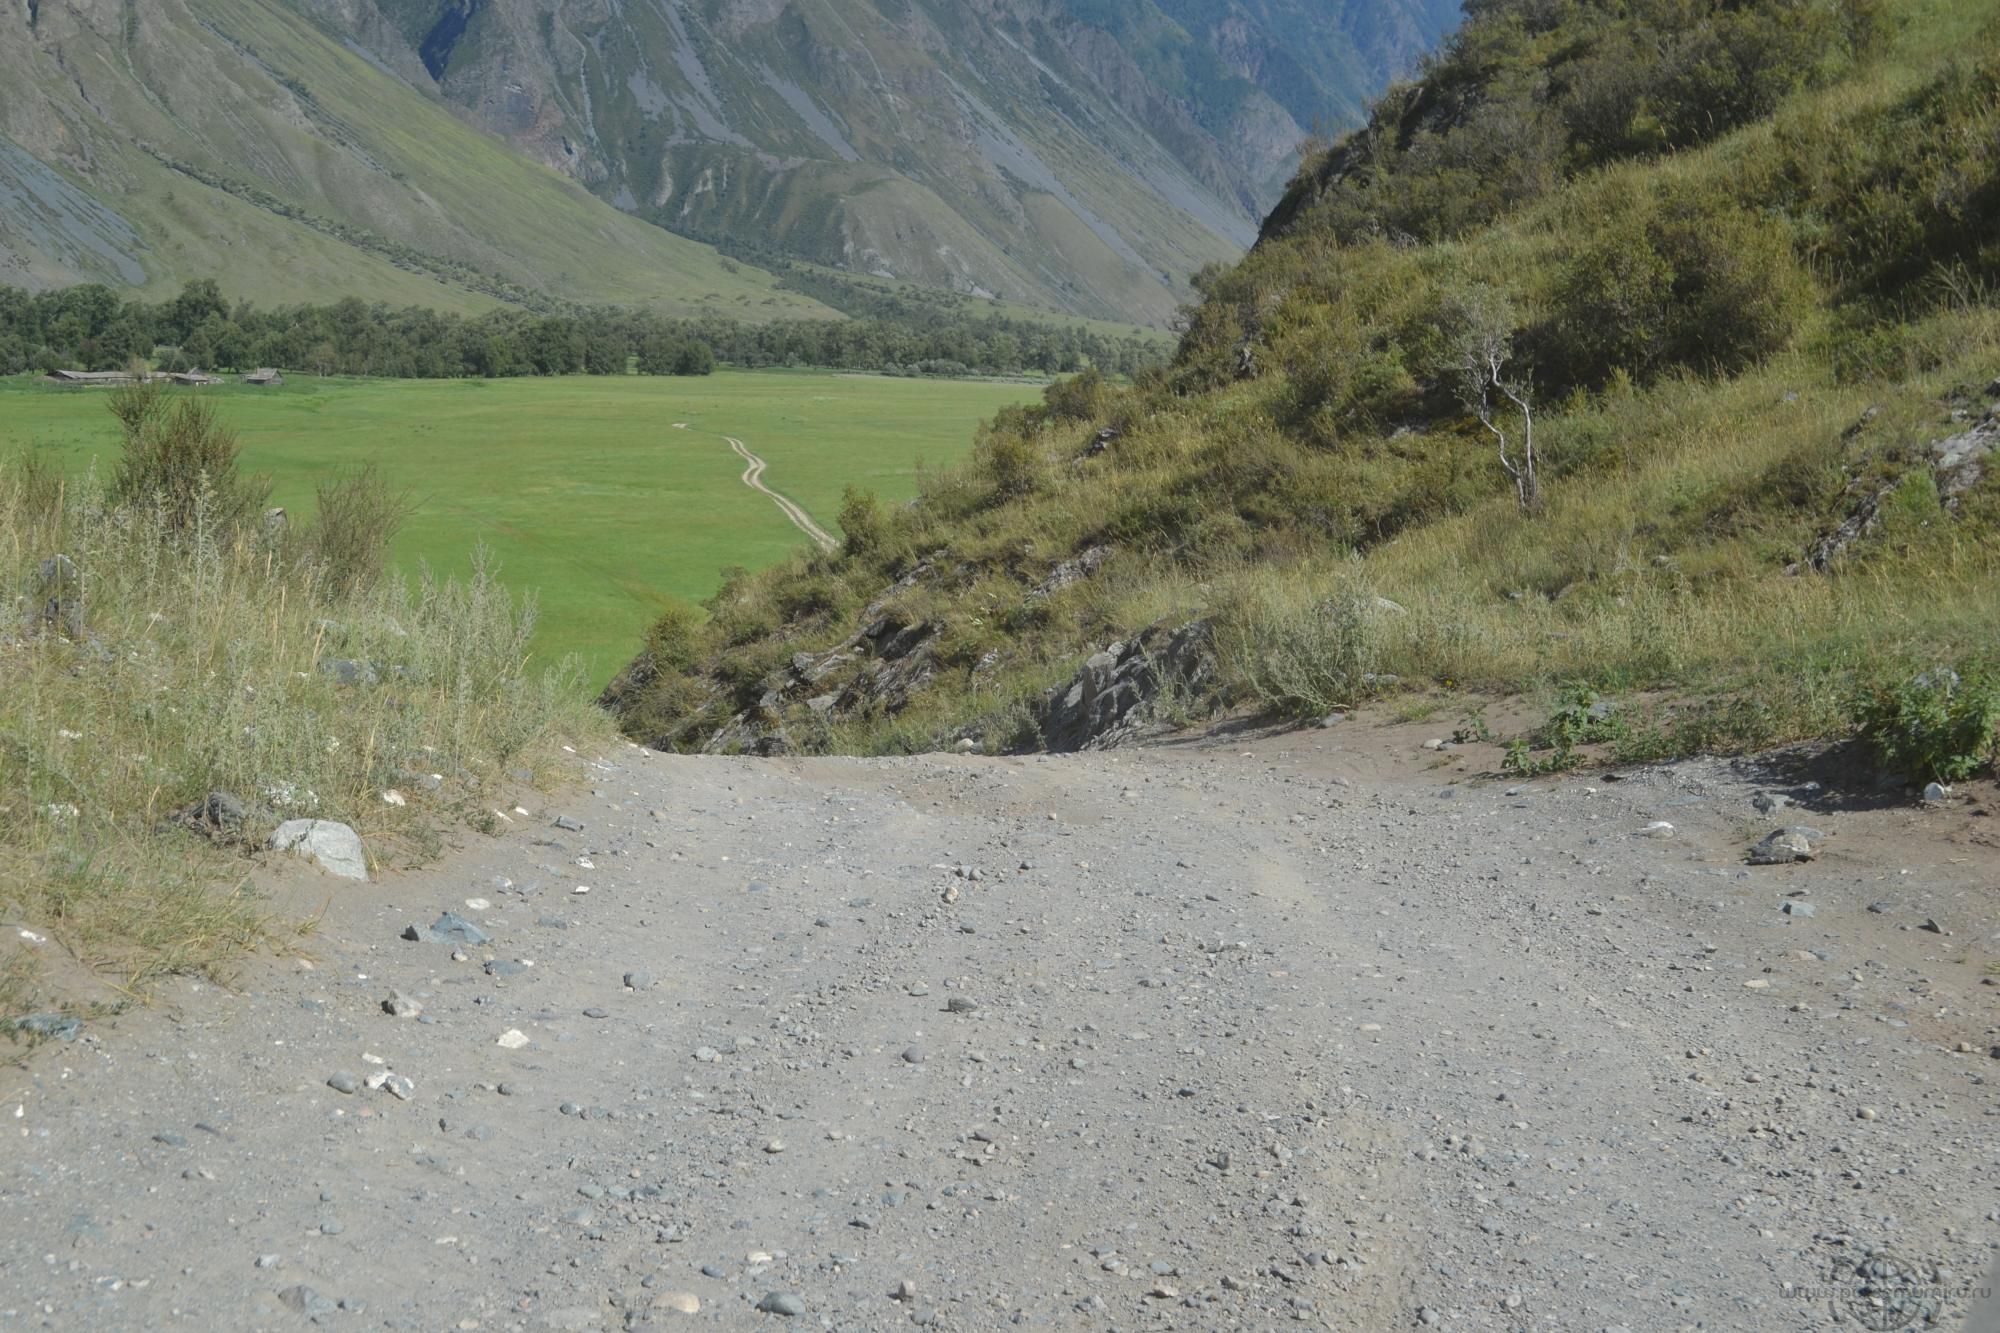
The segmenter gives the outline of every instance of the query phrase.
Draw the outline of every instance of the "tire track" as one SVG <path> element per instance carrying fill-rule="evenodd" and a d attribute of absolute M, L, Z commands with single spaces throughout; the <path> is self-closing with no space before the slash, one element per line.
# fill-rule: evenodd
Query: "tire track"
<path fill-rule="evenodd" d="M 739 439 L 725 436 L 726 441 L 747 464 L 741 479 L 745 485 L 771 499 L 794 525 L 825 552 L 832 553 L 839 549 L 841 543 L 818 525 L 803 507 L 764 484 L 762 477 L 768 465 Z"/>

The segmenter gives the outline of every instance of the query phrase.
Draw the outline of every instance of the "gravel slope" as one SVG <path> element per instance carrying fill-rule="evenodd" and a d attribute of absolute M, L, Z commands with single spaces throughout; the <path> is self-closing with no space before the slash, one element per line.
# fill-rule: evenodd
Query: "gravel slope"
<path fill-rule="evenodd" d="M 1757 783 L 1719 764 L 1515 787 L 1419 766 L 1407 735 L 1335 731 L 1056 759 L 768 762 L 626 754 L 585 766 L 587 789 L 433 870 L 361 889 L 271 868 L 288 902 L 332 900 L 309 957 L 259 965 L 234 995 L 189 985 L 0 1077 L 0 1328 L 611 1329 L 660 1326 L 1000 1329 L 1827 1329 L 1979 1325 L 1961 1291 L 1988 1283 L 2000 1234 L 2000 1102 L 1995 1102 L 1994 853 L 1977 810 L 1794 813 L 1834 834 L 1817 864 L 1750 869 L 1743 848 L 1773 825 L 1750 806 Z M 1883 1246 L 1936 1290 L 1856 1324 L 1854 1264 Z M 450 909 L 492 935 L 479 948 L 399 938 Z M 328 1086 L 392 1070 L 411 1094 Z M 398 994 L 422 1017 L 385 1013 Z"/>

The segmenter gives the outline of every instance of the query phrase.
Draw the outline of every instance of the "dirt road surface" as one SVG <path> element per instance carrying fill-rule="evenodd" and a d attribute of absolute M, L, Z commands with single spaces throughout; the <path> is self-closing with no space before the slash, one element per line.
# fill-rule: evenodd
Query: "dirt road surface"
<path fill-rule="evenodd" d="M 732 449 L 747 465 L 741 479 L 745 485 L 771 499 L 790 522 L 824 551 L 831 552 L 839 549 L 839 542 L 815 522 L 807 510 L 787 497 L 767 486 L 762 479 L 768 464 L 741 440 L 734 437 L 725 437 Z"/>
<path fill-rule="evenodd" d="M 548 805 L 522 791 L 516 833 L 475 842 L 437 867 L 354 887 L 274 864 L 265 873 L 284 906 L 329 905 L 306 956 L 258 962 L 232 992 L 185 982 L 0 1076 L 0 1329 L 881 1329 L 1790 1330 L 1963 1327 L 2000 1244 L 1993 845 L 1982 810 L 1858 809 L 1777 777 L 1714 764 L 1522 784 L 1423 767 L 1406 735 L 1337 730 L 1065 758 L 751 761 L 620 753 L 578 764 L 578 789 Z M 1830 833 L 1814 865 L 1748 867 L 1743 850 L 1773 824 L 1750 800 L 1775 786 L 1805 803 L 1779 816 Z M 490 940 L 401 939 L 450 911 Z"/>

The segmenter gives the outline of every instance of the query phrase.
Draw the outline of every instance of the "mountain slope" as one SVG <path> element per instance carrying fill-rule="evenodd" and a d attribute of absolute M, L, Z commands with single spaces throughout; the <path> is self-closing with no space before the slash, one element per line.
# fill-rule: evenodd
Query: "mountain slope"
<path fill-rule="evenodd" d="M 1085 377 L 991 423 L 966 470 L 932 477 L 916 505 L 882 512 L 858 496 L 841 516 L 846 549 L 729 583 L 707 611 L 666 617 L 607 696 L 635 737 L 666 746 L 814 750 L 1070 747 L 1212 705 L 1316 719 L 1384 694 L 1475 688 L 1554 698 L 1558 709 L 1509 758 L 1520 769 L 1565 766 L 1583 743 L 1610 744 L 1621 760 L 1862 733 L 1894 768 L 1923 778 L 1991 761 L 2000 706 L 2000 242 L 2000 22 L 1991 5 L 1952 0 L 1703 0 L 1666 4 L 1490 0 L 1416 83 L 1384 97 L 1367 127 L 1305 165 L 1244 262 L 1205 275 L 1172 369 L 1125 391 Z M 1593 692 L 1645 691 L 1651 701 L 1606 715 Z"/>
<path fill-rule="evenodd" d="M 460 309 L 558 299 L 639 301 L 673 313 L 723 312 L 750 319 L 827 311 L 810 300 L 776 290 L 769 275 L 617 212 L 568 180 L 528 162 L 412 86 L 389 65 L 329 35 L 276 0 L 165 0 L 140 6 L 112 0 L 49 0 L 0 9 L 0 282 L 40 287 L 88 280 L 165 289 L 191 277 L 219 276 L 230 293 L 267 302 L 339 294 Z"/>
<path fill-rule="evenodd" d="M 676 231 L 862 271 L 1093 315 L 1164 322 L 1186 295 L 1186 275 L 1240 252 L 1295 162 L 1305 126 L 1352 124 L 1363 98 L 1404 69 L 1452 20 L 1442 0 L 1363 6 L 1328 0 L 742 0 L 297 0 L 322 23 L 619 207 Z"/>

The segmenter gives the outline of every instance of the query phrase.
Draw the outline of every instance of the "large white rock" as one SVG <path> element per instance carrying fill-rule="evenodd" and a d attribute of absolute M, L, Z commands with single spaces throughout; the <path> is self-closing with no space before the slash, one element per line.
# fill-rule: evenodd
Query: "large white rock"
<path fill-rule="evenodd" d="M 269 844 L 272 850 L 286 852 L 315 861 L 322 869 L 340 878 L 362 881 L 368 880 L 367 861 L 361 838 L 352 828 L 336 822 L 317 820 L 293 820 L 283 823 L 273 834 Z"/>

